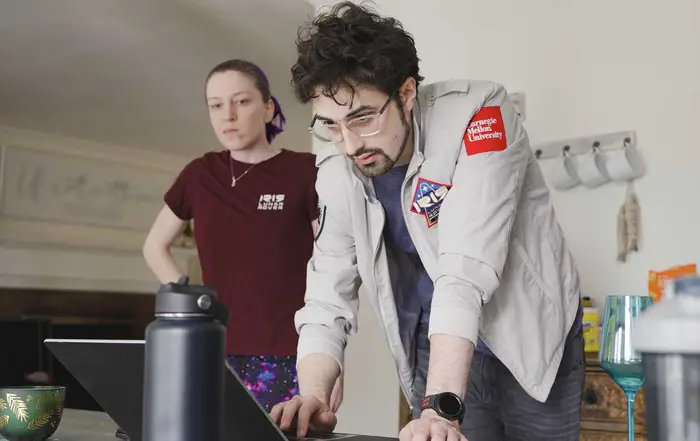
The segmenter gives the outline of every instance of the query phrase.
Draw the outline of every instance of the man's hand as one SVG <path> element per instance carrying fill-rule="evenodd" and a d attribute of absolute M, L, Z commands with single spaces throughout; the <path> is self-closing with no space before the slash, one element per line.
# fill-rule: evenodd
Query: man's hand
<path fill-rule="evenodd" d="M 466 437 L 461 434 L 457 421 L 449 421 L 439 416 L 433 410 L 424 410 L 419 418 L 410 421 L 401 431 L 399 437 L 399 441 L 468 441 Z"/>
<path fill-rule="evenodd" d="M 290 430 L 296 427 L 297 437 L 306 437 L 309 431 L 330 433 L 334 430 L 337 423 L 337 418 L 328 405 L 321 401 L 313 395 L 302 397 L 297 395 L 290 400 L 276 405 L 271 409 L 270 416 L 274 423 L 279 425 L 281 430 Z"/>
<path fill-rule="evenodd" d="M 298 374 L 300 394 L 285 402 L 276 404 L 270 411 L 270 418 L 283 430 L 290 430 L 296 428 L 298 437 L 306 437 L 309 431 L 331 433 L 335 428 L 337 421 L 334 411 L 328 403 L 332 402 L 332 396 L 339 383 L 340 366 L 337 360 L 327 354 L 315 353 L 303 357 L 298 363 Z"/>

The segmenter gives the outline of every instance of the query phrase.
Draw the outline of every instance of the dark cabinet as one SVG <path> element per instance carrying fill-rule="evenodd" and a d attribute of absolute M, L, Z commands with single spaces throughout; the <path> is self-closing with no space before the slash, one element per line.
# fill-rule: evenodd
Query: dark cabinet
<path fill-rule="evenodd" d="M 66 408 L 94 410 L 102 410 L 78 382 L 48 350 L 43 343 L 46 338 L 69 339 L 127 339 L 142 338 L 133 323 L 128 321 L 107 321 L 95 319 L 60 317 L 16 317 L 12 318 L 0 318 L 0 385 L 7 386 L 35 384 L 25 377 L 29 374 L 39 372 L 48 373 L 50 384 L 67 386 Z"/>

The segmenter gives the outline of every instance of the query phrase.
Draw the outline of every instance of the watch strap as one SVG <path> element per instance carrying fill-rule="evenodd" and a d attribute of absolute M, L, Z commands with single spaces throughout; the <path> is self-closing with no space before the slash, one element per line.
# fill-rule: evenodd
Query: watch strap
<path fill-rule="evenodd" d="M 456 395 L 448 392 L 430 395 L 425 397 L 424 398 L 421 404 L 421 412 L 427 409 L 433 410 L 440 416 L 451 421 L 457 421 L 461 424 L 463 421 L 465 413 L 465 406 L 462 400 Z M 449 395 L 455 399 L 459 404 L 460 409 L 457 415 L 449 415 L 442 410 L 439 405 L 439 400 L 444 395 Z"/>

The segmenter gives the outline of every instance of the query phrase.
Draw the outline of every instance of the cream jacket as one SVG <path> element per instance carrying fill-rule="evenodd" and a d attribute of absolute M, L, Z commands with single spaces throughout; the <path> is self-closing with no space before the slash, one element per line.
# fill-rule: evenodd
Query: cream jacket
<path fill-rule="evenodd" d="M 455 80 L 420 86 L 413 117 L 416 130 L 416 145 L 401 192 L 405 222 L 423 263 L 434 284 L 429 334 L 447 334 L 462 337 L 476 343 L 479 335 L 534 400 L 545 401 L 555 379 L 568 332 L 576 315 L 580 301 L 578 273 L 551 205 L 548 190 L 526 134 L 502 85 L 484 81 Z M 384 213 L 373 192 L 372 181 L 360 174 L 349 159 L 331 144 L 317 154 L 318 175 L 316 187 L 321 202 L 318 233 L 308 270 L 305 306 L 296 314 L 295 323 L 299 333 L 298 360 L 313 352 L 331 355 L 342 366 L 348 336 L 357 331 L 358 289 L 362 283 L 383 329 L 396 365 L 401 386 L 409 403 L 413 403 L 414 339 L 401 337 L 383 237 Z"/>

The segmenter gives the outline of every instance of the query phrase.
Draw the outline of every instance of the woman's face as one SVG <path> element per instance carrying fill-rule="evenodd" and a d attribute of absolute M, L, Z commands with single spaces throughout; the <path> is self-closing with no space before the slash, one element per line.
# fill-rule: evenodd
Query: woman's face
<path fill-rule="evenodd" d="M 252 147 L 261 140 L 265 140 L 265 124 L 273 119 L 274 111 L 274 105 L 272 101 L 265 102 L 253 79 L 246 74 L 236 71 L 228 71 L 212 74 L 206 86 L 206 96 L 210 120 L 217 137 L 223 146 L 230 150 L 241 150 Z"/>

